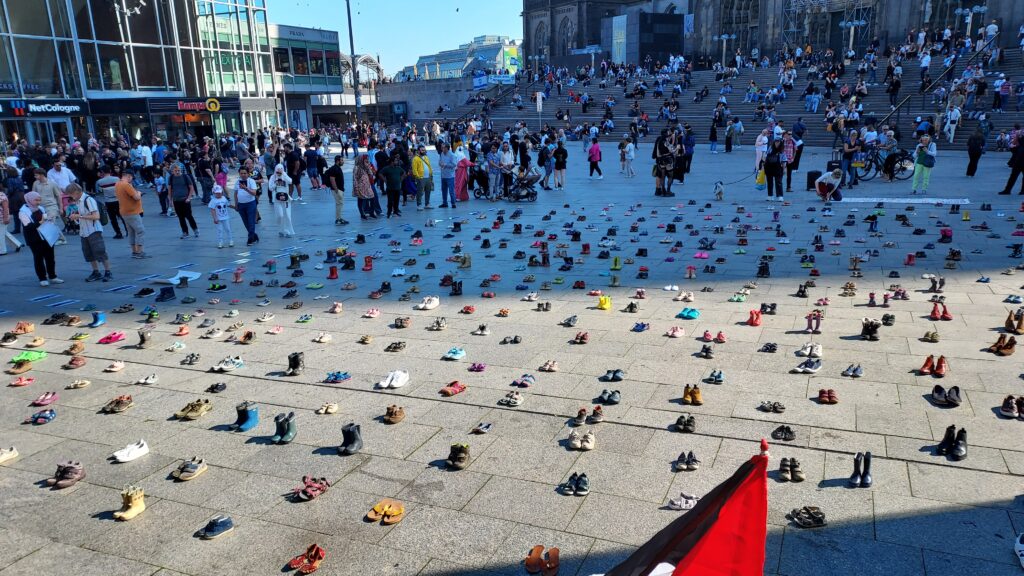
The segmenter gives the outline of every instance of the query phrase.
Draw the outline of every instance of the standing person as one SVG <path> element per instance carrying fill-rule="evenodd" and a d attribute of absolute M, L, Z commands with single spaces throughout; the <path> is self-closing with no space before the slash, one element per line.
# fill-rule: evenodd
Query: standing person
<path fill-rule="evenodd" d="M 450 147 L 447 143 L 440 143 L 439 164 L 440 171 L 442 199 L 441 208 L 451 207 L 455 208 L 456 202 L 455 185 L 457 162 L 455 155 L 451 152 Z"/>
<path fill-rule="evenodd" d="M 766 153 L 768 149 L 768 129 L 763 129 L 756 138 L 754 152 L 755 150 L 755 167 L 760 167 L 763 161 L 763 157 Z"/>
<path fill-rule="evenodd" d="M 187 239 L 189 235 L 189 227 L 191 227 L 194 237 L 199 238 L 198 227 L 192 212 L 191 202 L 196 194 L 195 182 L 191 175 L 183 174 L 180 164 L 172 164 L 170 175 L 167 179 L 167 185 L 182 233 L 179 239 Z"/>
<path fill-rule="evenodd" d="M 247 168 L 243 167 L 239 169 L 239 176 L 236 187 L 233 206 L 238 212 L 247 231 L 247 247 L 259 242 L 259 237 L 256 232 L 256 221 L 258 190 L 258 185 L 251 177 Z"/>
<path fill-rule="evenodd" d="M 784 134 L 783 141 L 783 145 L 786 162 L 786 193 L 793 193 L 792 184 L 792 173 L 799 169 L 799 163 L 801 152 L 802 144 L 798 144 L 792 132 L 787 130 Z"/>
<path fill-rule="evenodd" d="M 731 153 L 733 148 L 733 141 L 735 129 L 735 125 L 733 119 L 730 119 L 727 124 L 725 134 L 725 153 Z"/>
<path fill-rule="evenodd" d="M 289 238 L 295 235 L 292 223 L 291 214 L 291 203 L 294 199 L 289 192 L 291 180 L 285 173 L 283 164 L 278 164 L 268 180 L 268 194 L 273 197 L 275 213 L 279 230 L 279 236 Z"/>
<path fill-rule="evenodd" d="M 589 177 L 593 180 L 595 171 L 598 175 L 597 179 L 599 180 L 603 179 L 603 174 L 599 166 L 602 156 L 600 146 L 596 137 L 591 139 L 591 144 L 587 151 L 589 164 Z"/>
<path fill-rule="evenodd" d="M 667 197 L 675 195 L 670 191 L 671 186 L 675 161 L 672 145 L 669 136 L 669 131 L 667 128 L 662 130 L 660 135 L 656 140 L 652 150 L 652 158 L 655 164 L 655 168 L 654 172 L 656 187 L 655 196 L 665 196 Z"/>
<path fill-rule="evenodd" d="M 636 174 L 632 166 L 633 161 L 635 158 L 635 146 L 628 134 L 624 134 L 623 139 L 624 137 L 625 148 L 623 152 L 624 162 L 624 173 L 627 178 L 633 178 Z"/>
<path fill-rule="evenodd" d="M 554 161 L 554 175 L 555 189 L 560 190 L 564 190 L 565 178 L 565 173 L 567 165 L 568 152 L 564 145 L 563 141 L 559 140 L 555 149 L 552 153 Z"/>
<path fill-rule="evenodd" d="M 376 193 L 374 187 L 374 171 L 370 161 L 369 153 L 357 157 L 356 164 L 353 174 L 353 193 L 357 200 L 357 208 L 362 220 L 369 218 L 377 219 L 377 215 L 373 201 Z"/>
<path fill-rule="evenodd" d="M 115 186 L 115 191 L 119 212 L 124 222 L 127 236 L 132 252 L 132 257 L 138 259 L 150 258 L 145 253 L 143 248 L 145 229 L 142 219 L 143 209 L 141 192 L 136 189 L 133 184 L 135 176 L 134 171 L 129 168 L 122 171 L 121 178 Z"/>
<path fill-rule="evenodd" d="M 343 218 L 343 212 L 345 188 L 344 177 L 342 168 L 344 164 L 344 155 L 336 155 L 334 159 L 334 163 L 325 173 L 325 181 L 327 186 L 331 189 L 335 202 L 335 225 L 344 225 L 350 223 Z"/>
<path fill-rule="evenodd" d="M 42 205 L 49 219 L 62 230 L 64 226 L 62 204 L 63 191 L 59 186 L 48 180 L 46 171 L 41 168 L 36 168 L 33 173 L 36 181 L 32 184 L 32 190 L 40 195 Z M 56 245 L 61 245 L 66 244 L 66 238 L 61 230 Z"/>
<path fill-rule="evenodd" d="M 17 214 L 24 203 L 25 185 L 16 166 L 7 165 L 4 175 L 3 188 L 5 191 L 9 204 L 10 213 L 15 224 L 13 232 L 16 234 L 20 233 L 21 229 L 20 219 Z"/>
<path fill-rule="evenodd" d="M 971 177 L 975 176 L 979 160 L 984 153 L 985 139 L 979 126 L 975 131 L 967 140 L 967 148 L 969 160 L 966 170 L 966 176 Z"/>
<path fill-rule="evenodd" d="M 455 199 L 461 202 L 469 201 L 469 191 L 470 169 L 476 165 L 466 155 L 464 149 L 460 146 L 456 155 L 457 163 L 455 175 Z"/>
<path fill-rule="evenodd" d="M 11 205 L 7 195 L 0 189 L 0 224 L 2 224 L 2 232 L 0 232 L 0 256 L 7 254 L 7 245 L 8 241 L 14 245 L 16 251 L 20 251 L 22 245 L 15 236 L 10 233 L 8 227 L 12 220 Z"/>
<path fill-rule="evenodd" d="M 712 154 L 717 154 L 718 129 L 714 121 L 712 121 L 709 131 L 709 149 Z"/>
<path fill-rule="evenodd" d="M 205 148 L 196 163 L 195 171 L 202 191 L 202 202 L 209 205 L 214 179 L 213 164 L 210 158 L 209 151 Z"/>
<path fill-rule="evenodd" d="M 305 171 L 303 155 L 298 149 L 293 148 L 292 144 L 285 144 L 285 165 L 287 174 L 291 180 L 291 185 L 295 193 L 301 204 L 302 200 L 301 178 L 304 171 Z M 290 188 L 289 193 L 293 192 Z"/>
<path fill-rule="evenodd" d="M 160 166 L 158 171 L 154 172 L 153 183 L 154 190 L 157 193 L 161 208 L 160 215 L 171 217 L 175 215 L 172 203 L 169 196 L 169 191 L 166 180 L 164 176 L 166 166 Z"/>
<path fill-rule="evenodd" d="M 390 163 L 378 172 L 378 176 L 384 180 L 387 199 L 387 218 L 402 215 L 399 208 L 399 203 L 402 187 L 402 182 L 404 175 L 404 171 L 401 166 L 402 162 L 401 157 L 396 154 L 391 159 Z"/>
<path fill-rule="evenodd" d="M 912 194 L 923 193 L 927 192 L 931 171 L 935 164 L 935 160 L 937 155 L 937 149 L 935 144 L 928 135 L 922 135 L 914 150 L 915 164 L 915 168 L 912 183 Z"/>
<path fill-rule="evenodd" d="M 318 168 L 319 156 L 315 146 L 313 142 L 308 142 L 306 151 L 303 154 L 303 161 L 306 171 L 306 173 L 310 180 L 310 190 L 319 190 L 322 186 Z M 301 188 L 299 188 L 299 197 L 301 201 Z"/>
<path fill-rule="evenodd" d="M 953 106 L 946 112 L 946 120 L 943 132 L 947 137 L 948 143 L 952 144 L 954 140 L 957 127 L 962 116 L 959 106 Z"/>
<path fill-rule="evenodd" d="M 433 189 L 433 173 L 431 164 L 426 152 L 425 146 L 419 145 L 412 161 L 412 172 L 413 176 L 416 180 L 416 207 L 417 211 L 433 208 L 430 203 L 430 196 Z"/>
<path fill-rule="evenodd" d="M 66 190 L 71 199 L 71 204 L 76 206 L 76 210 L 71 213 L 69 218 L 80 225 L 80 238 L 84 259 L 92 268 L 92 272 L 84 281 L 91 282 L 101 280 L 106 283 L 112 279 L 112 273 L 102 234 L 103 230 L 101 221 L 101 215 L 97 201 L 90 196 L 84 195 L 81 187 L 77 184 L 71 183 Z M 101 263 L 105 272 L 100 273 L 99 267 Z"/>
<path fill-rule="evenodd" d="M 230 223 L 230 201 L 226 198 L 223 188 L 217 185 L 212 187 L 212 198 L 208 205 L 210 209 L 213 222 L 217 232 L 218 242 L 218 248 L 224 248 L 225 241 L 230 248 L 234 246 L 233 238 Z"/>
<path fill-rule="evenodd" d="M 109 218 L 109 222 L 112 226 L 115 232 L 114 239 L 120 239 L 124 238 L 118 223 L 118 218 L 124 225 L 124 221 L 120 214 L 119 205 L 116 193 L 115 194 L 116 186 L 120 181 L 118 177 L 111 174 L 110 169 L 105 165 L 101 165 L 98 170 L 99 178 L 96 183 L 96 188 L 102 195 Z"/>
<path fill-rule="evenodd" d="M 773 194 L 780 202 L 784 201 L 784 197 L 782 183 L 782 178 L 784 174 L 786 162 L 786 157 L 784 149 L 784 142 L 780 139 L 775 139 L 769 146 L 767 151 L 763 157 L 763 167 L 766 179 L 767 191 L 769 202 L 773 201 Z"/>
<path fill-rule="evenodd" d="M 857 176 L 856 169 L 853 164 L 856 155 L 862 152 L 863 148 L 863 142 L 859 137 L 857 130 L 851 130 L 848 137 L 843 143 L 841 159 L 841 167 L 843 174 L 843 186 L 851 188 L 859 183 Z"/>
<path fill-rule="evenodd" d="M 50 221 L 42 204 L 42 198 L 39 193 L 33 191 L 25 194 L 25 203 L 19 211 L 19 219 L 22 225 L 23 236 L 33 255 L 34 266 L 40 286 L 46 287 L 52 284 L 63 284 L 63 280 L 57 277 L 55 269 L 55 256 L 53 246 L 40 232 L 40 227 L 44 226 Z"/>

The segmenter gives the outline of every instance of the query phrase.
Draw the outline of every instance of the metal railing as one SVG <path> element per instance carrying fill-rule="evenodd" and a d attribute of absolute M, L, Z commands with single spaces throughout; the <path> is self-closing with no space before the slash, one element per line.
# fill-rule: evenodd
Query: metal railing
<path fill-rule="evenodd" d="M 524 84 L 517 84 L 504 88 L 499 88 L 498 92 L 492 100 L 492 106 L 495 104 L 501 104 L 504 99 L 518 92 L 522 89 L 528 89 L 538 82 L 537 80 Z M 474 110 L 465 113 L 461 116 L 453 121 L 454 125 L 467 121 L 480 112 Z"/>
<path fill-rule="evenodd" d="M 913 92 L 906 96 L 884 117 L 878 123 L 879 126 L 886 124 L 894 114 L 898 123 L 900 121 L 902 108 L 914 97 Z M 925 98 L 943 79 L 947 75 L 957 66 L 961 64 L 959 60 L 946 68 L 922 91 Z M 964 67 L 968 66 L 988 49 L 999 37 L 1002 32 L 997 32 L 993 37 L 971 55 L 967 60 L 963 62 Z"/>

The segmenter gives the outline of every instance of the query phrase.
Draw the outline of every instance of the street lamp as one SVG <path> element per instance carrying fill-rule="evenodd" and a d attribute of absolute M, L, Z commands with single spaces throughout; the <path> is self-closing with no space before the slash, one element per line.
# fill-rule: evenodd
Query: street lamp
<path fill-rule="evenodd" d="M 839 27 L 849 29 L 850 37 L 849 50 L 853 50 L 854 41 L 857 28 L 863 27 L 867 25 L 866 20 L 854 20 L 848 21 L 844 20 L 839 23 Z"/>
<path fill-rule="evenodd" d="M 353 86 L 356 112 L 356 121 L 358 122 L 361 116 L 361 99 L 359 82 L 357 58 L 354 46 L 354 39 L 351 16 L 350 1 L 346 0 L 346 7 L 350 45 L 350 49 L 352 64 Z"/>
<path fill-rule="evenodd" d="M 544 54 L 536 54 L 528 56 L 528 60 L 532 61 L 535 70 L 535 74 L 539 73 L 539 62 L 544 59 Z"/>
<path fill-rule="evenodd" d="M 282 100 L 284 107 L 284 118 L 285 130 L 288 131 L 290 130 L 290 120 L 287 101 L 287 97 L 285 84 L 282 80 L 282 91 L 281 89 L 282 96 Z M 294 81 L 295 76 L 291 73 L 280 73 L 281 76 L 290 78 Z"/>
<path fill-rule="evenodd" d="M 726 56 L 726 45 L 729 40 L 737 39 L 735 34 L 723 34 L 721 35 L 716 35 L 712 37 L 712 41 L 722 41 L 722 56 L 721 61 L 723 66 L 725 66 Z"/>

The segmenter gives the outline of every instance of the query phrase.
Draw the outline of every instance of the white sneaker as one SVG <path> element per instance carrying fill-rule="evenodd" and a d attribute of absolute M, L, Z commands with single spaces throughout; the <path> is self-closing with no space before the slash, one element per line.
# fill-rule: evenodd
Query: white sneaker
<path fill-rule="evenodd" d="M 44 281 L 40 281 L 39 284 L 42 287 L 48 287 L 50 284 L 50 282 L 46 280 L 42 280 Z"/>
<path fill-rule="evenodd" d="M 0 448 L 0 464 L 14 459 L 18 457 L 19 453 L 16 447 L 12 446 L 8 448 Z"/>
<path fill-rule="evenodd" d="M 146 385 L 155 384 L 160 378 L 154 373 L 137 380 L 136 384 L 142 385 Z"/>
<path fill-rule="evenodd" d="M 796 353 L 796 355 L 802 357 L 808 357 L 813 348 L 814 344 L 809 342 L 803 345 Z"/>
<path fill-rule="evenodd" d="M 822 358 L 823 354 L 823 350 L 822 345 L 815 343 L 812 347 L 808 355 L 811 358 Z"/>
<path fill-rule="evenodd" d="M 391 378 L 388 387 L 391 388 L 399 388 L 403 387 L 409 383 L 409 373 L 404 370 L 397 370 L 391 373 Z"/>
<path fill-rule="evenodd" d="M 113 457 L 117 462 L 122 463 L 130 462 L 143 456 L 149 453 L 150 449 L 147 443 L 142 438 L 138 442 L 128 445 L 124 448 L 113 453 Z"/>

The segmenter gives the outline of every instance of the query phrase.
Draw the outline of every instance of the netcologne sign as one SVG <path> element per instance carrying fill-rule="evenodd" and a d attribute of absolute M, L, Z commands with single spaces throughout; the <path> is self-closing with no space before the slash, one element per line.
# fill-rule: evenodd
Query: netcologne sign
<path fill-rule="evenodd" d="M 0 114 L 7 116 L 21 117 L 42 116 L 52 117 L 59 116 L 88 115 L 88 103 L 84 100 L 50 99 L 23 99 L 21 100 L 0 100 Z"/>

